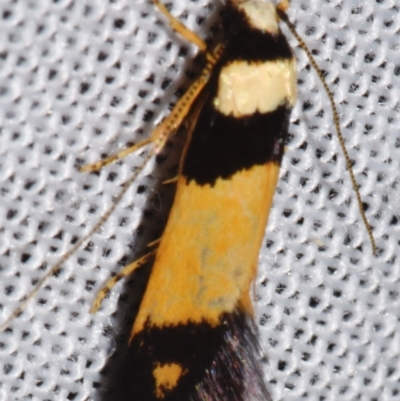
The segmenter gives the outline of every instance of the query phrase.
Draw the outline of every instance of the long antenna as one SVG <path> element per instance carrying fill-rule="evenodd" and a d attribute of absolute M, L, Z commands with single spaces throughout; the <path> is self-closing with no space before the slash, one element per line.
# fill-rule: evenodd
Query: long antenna
<path fill-rule="evenodd" d="M 367 231 L 371 244 L 373 255 L 377 255 L 376 243 L 372 231 L 371 227 L 366 217 L 365 210 L 361 198 L 358 185 L 352 168 L 352 163 L 345 145 L 344 138 L 340 127 L 339 116 L 333 95 L 327 84 L 323 74 L 321 70 L 318 66 L 311 52 L 303 40 L 297 32 L 294 26 L 289 19 L 285 11 L 286 11 L 288 5 L 286 1 L 284 0 L 277 6 L 277 12 L 279 17 L 286 25 L 308 57 L 311 64 L 318 76 L 328 96 L 333 114 L 333 120 L 339 141 L 345 160 L 355 194 L 362 219 Z"/>

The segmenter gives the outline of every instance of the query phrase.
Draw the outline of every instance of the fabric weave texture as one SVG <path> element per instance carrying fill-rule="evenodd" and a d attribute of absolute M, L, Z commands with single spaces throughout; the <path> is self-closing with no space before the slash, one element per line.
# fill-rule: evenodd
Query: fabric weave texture
<path fill-rule="evenodd" d="M 368 205 L 366 213 L 376 238 L 379 254 L 373 257 L 334 128 L 328 100 L 303 51 L 288 34 L 299 64 L 298 102 L 294 112 L 279 182 L 259 261 L 259 273 L 253 290 L 258 324 L 266 356 L 265 377 L 275 401 L 308 400 L 400 400 L 400 108 L 398 90 L 400 83 L 400 14 L 395 0 L 368 2 L 360 0 L 293 0 L 289 14 L 323 70 L 338 105 L 343 132 L 363 201 Z M 94 174 L 78 173 L 77 164 L 93 162 L 149 135 L 154 124 L 166 115 L 190 81 L 196 49 L 172 32 L 159 12 L 146 0 L 74 0 L 0 1 L 0 322 L 5 319 L 40 276 L 80 237 L 90 229 L 111 204 L 118 191 L 142 160 L 144 150 Z M 147 242 L 156 239 L 165 220 L 172 194 L 160 182 L 174 173 L 183 139 L 178 134 L 155 162 L 146 167 L 102 229 L 50 279 L 17 319 L 0 335 L 0 401 L 21 400 L 107 400 L 112 369 L 120 362 L 131 319 L 144 286 L 146 270 L 116 287 L 94 316 L 88 312 L 97 290 L 122 266 L 145 252 Z M 210 37 L 217 18 L 220 3 L 215 0 L 170 0 L 172 13 L 202 37 Z"/>

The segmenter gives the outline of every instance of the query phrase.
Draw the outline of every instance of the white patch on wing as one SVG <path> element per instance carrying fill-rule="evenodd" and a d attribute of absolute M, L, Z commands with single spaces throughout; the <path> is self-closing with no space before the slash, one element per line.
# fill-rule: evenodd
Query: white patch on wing
<path fill-rule="evenodd" d="M 224 115 L 232 115 L 235 117 L 248 116 L 258 111 L 260 113 L 266 113 L 274 111 L 277 107 L 287 102 L 290 106 L 294 106 L 296 99 L 296 67 L 295 58 L 288 60 L 278 60 L 259 63 L 249 63 L 245 61 L 235 61 L 223 68 L 219 78 L 218 93 L 214 101 L 214 107 Z"/>

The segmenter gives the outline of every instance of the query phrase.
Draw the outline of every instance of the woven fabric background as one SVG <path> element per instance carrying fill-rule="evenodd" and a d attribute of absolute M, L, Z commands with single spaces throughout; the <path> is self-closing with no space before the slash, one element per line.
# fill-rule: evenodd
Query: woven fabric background
<path fill-rule="evenodd" d="M 373 258 L 334 128 L 328 99 L 305 55 L 288 34 L 297 56 L 299 73 L 298 102 L 293 114 L 290 134 L 274 204 L 259 259 L 259 274 L 253 290 L 261 337 L 268 357 L 264 373 L 275 401 L 308 400 L 400 400 L 400 120 L 399 116 L 400 58 L 400 13 L 395 0 L 293 0 L 289 14 L 326 75 L 340 112 L 341 124 L 363 201 L 368 204 L 367 217 L 372 226 L 380 254 Z M 5 320 L 37 279 L 71 247 L 71 243 L 90 229 L 111 204 L 122 185 L 141 160 L 142 151 L 95 174 L 80 174 L 75 166 L 83 162 L 91 162 L 148 136 L 156 121 L 162 119 L 190 81 L 187 75 L 197 50 L 171 31 L 158 11 L 146 0 L 34 0 L 14 1 L 0 0 L 0 322 Z M 182 140 L 177 136 L 158 161 L 145 169 L 99 232 L 65 264 L 57 276 L 50 279 L 17 319 L 0 335 L 0 401 L 21 400 L 112 400 L 110 388 L 113 366 L 117 365 L 126 340 L 126 328 L 146 273 L 124 284 L 118 284 L 95 316 L 88 312 L 96 292 L 110 276 L 145 249 L 143 244 L 159 235 L 171 196 L 160 182 L 160 176 L 171 176 Z M 173 13 L 204 38 L 216 21 L 219 2 L 207 0 L 170 0 Z"/>

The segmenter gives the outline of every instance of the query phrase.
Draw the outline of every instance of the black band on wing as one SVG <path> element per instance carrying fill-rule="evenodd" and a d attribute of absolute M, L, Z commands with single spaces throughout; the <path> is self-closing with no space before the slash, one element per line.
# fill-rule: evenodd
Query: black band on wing
<path fill-rule="evenodd" d="M 153 373 L 154 366 L 174 363 L 181 366 L 186 372 L 179 380 L 176 386 L 163 394 L 162 401 L 219 401 L 223 400 L 236 401 L 242 401 L 248 399 L 248 391 L 254 391 L 254 400 L 261 400 L 266 401 L 270 399 L 264 383 L 259 364 L 260 351 L 254 326 L 249 318 L 242 312 L 236 312 L 223 315 L 220 325 L 214 327 L 205 322 L 197 324 L 191 323 L 159 328 L 148 325 L 134 337 L 130 345 L 129 367 L 126 371 L 130 385 L 127 389 L 128 400 L 153 401 L 161 401 L 156 396 L 156 383 Z"/>
<path fill-rule="evenodd" d="M 287 134 L 291 109 L 287 105 L 282 105 L 272 112 L 264 114 L 256 113 L 246 117 L 238 118 L 226 116 L 215 110 L 211 103 L 207 102 L 200 115 L 187 150 L 185 159 L 183 163 L 182 174 L 188 181 L 193 180 L 200 185 L 208 184 L 214 185 L 217 178 L 228 179 L 238 171 L 271 162 L 280 163 Z"/>
<path fill-rule="evenodd" d="M 280 59 L 291 59 L 293 54 L 285 36 L 280 31 L 276 35 L 253 28 L 248 23 L 245 14 L 233 6 L 228 4 L 223 10 L 222 19 L 222 25 L 225 38 L 225 42 L 227 45 L 222 61 L 225 64 L 234 60 L 244 60 L 248 62 L 259 62 L 272 61 Z"/>

